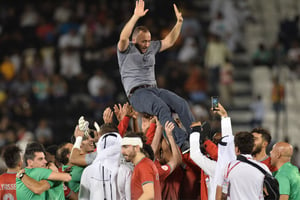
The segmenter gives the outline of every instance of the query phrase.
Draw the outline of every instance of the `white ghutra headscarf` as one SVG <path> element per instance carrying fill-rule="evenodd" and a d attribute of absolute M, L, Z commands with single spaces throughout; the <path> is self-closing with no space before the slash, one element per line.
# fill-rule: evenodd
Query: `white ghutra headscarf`
<path fill-rule="evenodd" d="M 112 133 L 107 133 L 101 136 L 97 144 L 97 156 L 91 165 L 86 168 L 83 172 L 81 179 L 80 189 L 79 194 L 79 199 L 86 200 L 84 199 L 95 200 L 114 200 L 118 199 L 117 184 L 117 175 L 119 166 L 121 150 L 121 143 L 122 139 L 119 133 L 111 132 Z"/>

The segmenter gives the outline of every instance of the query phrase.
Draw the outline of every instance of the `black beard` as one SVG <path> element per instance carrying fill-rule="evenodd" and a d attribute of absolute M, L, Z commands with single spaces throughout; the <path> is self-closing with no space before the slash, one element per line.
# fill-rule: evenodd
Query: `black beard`
<path fill-rule="evenodd" d="M 262 150 L 262 146 L 260 145 L 258 146 L 253 150 L 252 155 L 255 155 L 261 152 Z"/>
<path fill-rule="evenodd" d="M 138 44 L 135 44 L 135 46 L 139 51 L 142 55 L 143 53 L 140 48 Z"/>

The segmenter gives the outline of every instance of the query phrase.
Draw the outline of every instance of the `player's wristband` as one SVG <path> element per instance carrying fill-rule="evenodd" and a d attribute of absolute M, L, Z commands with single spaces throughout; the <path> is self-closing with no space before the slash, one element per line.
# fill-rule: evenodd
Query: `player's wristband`
<path fill-rule="evenodd" d="M 81 144 L 82 140 L 82 136 L 78 136 L 77 138 L 76 136 L 75 144 L 74 142 L 73 148 L 77 148 L 80 149 Z"/>

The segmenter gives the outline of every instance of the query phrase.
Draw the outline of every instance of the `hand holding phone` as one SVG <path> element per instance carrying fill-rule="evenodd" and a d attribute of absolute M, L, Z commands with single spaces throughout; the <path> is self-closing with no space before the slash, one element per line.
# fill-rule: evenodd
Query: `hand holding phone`
<path fill-rule="evenodd" d="M 211 98 L 211 102 L 213 111 L 219 110 L 218 106 L 219 102 L 218 96 L 212 96 Z"/>

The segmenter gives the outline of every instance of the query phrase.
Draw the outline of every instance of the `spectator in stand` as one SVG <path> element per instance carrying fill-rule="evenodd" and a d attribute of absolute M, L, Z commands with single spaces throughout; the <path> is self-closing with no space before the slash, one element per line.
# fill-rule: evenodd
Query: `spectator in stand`
<path fill-rule="evenodd" d="M 193 37 L 187 37 L 186 39 L 185 37 L 184 43 L 180 50 L 179 49 L 178 57 L 178 61 L 182 62 L 183 63 L 189 63 L 195 61 L 200 52 L 196 39 Z"/>
<path fill-rule="evenodd" d="M 5 173 L 0 175 L 0 189 L 1 187 L 0 194 L 0 199 L 17 199 L 16 194 L 16 175 L 18 171 L 22 168 L 23 162 L 21 155 L 21 149 L 18 147 L 14 145 L 9 145 L 4 148 L 2 156 L 4 160 L 7 170 Z"/>
<path fill-rule="evenodd" d="M 300 154 L 298 145 L 295 145 L 293 151 L 292 162 L 290 162 L 299 168 L 299 172 L 300 170 Z"/>
<path fill-rule="evenodd" d="M 53 134 L 52 130 L 49 125 L 47 119 L 40 119 L 37 126 L 35 130 L 35 135 L 38 142 L 45 146 L 47 146 L 53 143 Z"/>
<path fill-rule="evenodd" d="M 267 156 L 267 148 L 271 141 L 271 135 L 269 131 L 265 129 L 261 128 L 254 128 L 251 132 L 254 137 L 254 147 L 252 153 L 253 159 L 260 162 L 265 163 L 263 164 L 267 165 L 271 172 L 273 172 L 277 170 L 276 167 L 272 166 L 271 163 L 271 158 L 268 154 Z"/>
<path fill-rule="evenodd" d="M 231 54 L 229 50 L 225 45 L 223 41 L 221 40 L 219 36 L 212 34 L 210 34 L 208 43 L 205 52 L 205 57 L 204 62 L 205 60 L 205 66 L 208 71 L 208 76 L 209 90 L 210 96 L 218 96 L 219 94 L 220 73 L 220 71 L 221 67 L 225 64 L 226 58 L 230 58 Z"/>
<path fill-rule="evenodd" d="M 260 66 L 260 65 L 272 67 L 270 66 L 274 63 L 272 63 L 272 54 L 270 50 L 266 48 L 265 44 L 262 43 L 258 44 L 258 47 L 252 56 L 252 63 L 256 66 Z"/>
<path fill-rule="evenodd" d="M 16 72 L 15 71 L 14 65 L 13 64 L 10 58 L 8 57 L 10 56 L 5 56 L 1 64 L 0 65 L 0 70 L 1 76 L 5 79 L 3 80 L 10 81 L 14 78 Z"/>
<path fill-rule="evenodd" d="M 46 109 L 49 108 L 50 92 L 50 84 L 49 79 L 46 75 L 41 73 L 42 74 L 39 74 L 33 82 L 32 87 L 32 91 L 36 104 L 36 108 L 41 109 L 40 111 L 48 110 Z"/>
<path fill-rule="evenodd" d="M 228 106 L 233 103 L 234 103 L 233 100 L 232 95 L 233 97 L 233 86 L 234 78 L 233 76 L 234 72 L 234 68 L 233 64 L 229 58 L 226 58 L 223 66 L 221 66 L 220 73 L 220 99 L 224 106 Z"/>
<path fill-rule="evenodd" d="M 273 79 L 272 94 L 272 98 L 273 108 L 274 112 L 278 113 L 284 110 L 285 109 L 284 98 L 285 96 L 285 92 L 284 85 L 279 81 L 279 77 L 274 77 Z"/>
<path fill-rule="evenodd" d="M 292 80 L 293 81 L 294 81 L 298 79 L 300 74 L 299 75 L 300 65 L 300 47 L 299 40 L 294 40 L 296 41 L 292 41 L 291 48 L 288 50 L 287 55 L 287 60 L 290 71 L 291 69 L 290 77 Z"/>
<path fill-rule="evenodd" d="M 155 60 L 155 54 L 165 50 L 173 46 L 179 35 L 183 21 L 182 15 L 174 3 L 174 10 L 177 20 L 176 24 L 168 35 L 162 41 L 151 41 L 151 34 L 147 27 L 143 26 L 139 26 L 133 29 L 137 21 L 147 13 L 148 9 L 144 9 L 144 0 L 140 0 L 136 2 L 134 13 L 121 32 L 119 40 L 117 53 L 122 82 L 127 96 L 131 104 L 136 111 L 142 113 L 146 113 L 157 116 L 161 123 L 164 124 L 168 121 L 174 122 L 171 115 L 171 110 L 174 110 L 180 117 L 186 129 L 189 130 L 189 126 L 195 120 L 186 101 L 182 98 L 167 90 L 158 88 L 156 83 L 154 70 Z M 184 151 L 188 150 L 187 134 L 183 130 L 176 126 L 173 133 L 176 142 L 180 147 Z M 132 33 L 132 41 L 130 42 L 129 38 Z"/>
<path fill-rule="evenodd" d="M 54 74 L 51 78 L 50 87 L 52 100 L 57 109 L 61 109 L 62 106 L 63 108 L 68 101 L 68 85 L 65 79 L 63 79 L 63 77 L 58 74 Z"/>
<path fill-rule="evenodd" d="M 249 105 L 249 107 L 252 112 L 252 118 L 250 122 L 251 127 L 253 128 L 257 127 L 261 127 L 262 126 L 265 113 L 265 108 L 264 103 L 262 99 L 261 95 L 257 95 L 255 100 Z"/>
<path fill-rule="evenodd" d="M 70 1 L 63 1 L 60 5 L 56 7 L 54 12 L 53 19 L 59 24 L 61 24 L 69 21 L 73 13 L 72 14 L 71 3 Z"/>
<path fill-rule="evenodd" d="M 143 144 L 146 142 L 141 139 L 139 134 L 131 132 L 128 132 L 122 140 L 122 149 L 121 151 L 126 161 L 130 161 L 135 165 L 132 176 L 131 181 L 131 200 L 142 199 L 152 199 L 161 200 L 161 191 L 159 179 L 159 175 L 156 167 L 150 159 L 146 157 L 143 148 Z"/>
<path fill-rule="evenodd" d="M 80 74 L 82 70 L 80 59 L 79 51 L 82 46 L 82 40 L 78 32 L 75 28 L 69 30 L 69 32 L 65 34 L 60 36 L 58 43 L 60 51 L 60 75 L 68 79 L 74 78 Z"/>
<path fill-rule="evenodd" d="M 184 84 L 185 93 L 186 91 L 188 94 L 189 99 L 195 104 L 198 103 L 202 103 L 206 101 L 207 99 L 207 83 L 205 71 L 204 69 L 196 64 L 193 64 L 193 63 L 189 65 L 188 70 L 188 76 Z"/>
<path fill-rule="evenodd" d="M 290 163 L 291 162 L 291 158 L 293 154 L 293 147 L 289 144 L 285 142 L 279 142 L 274 145 L 270 154 L 271 154 L 271 164 L 277 168 L 278 170 L 275 176 L 279 183 L 280 200 L 288 200 L 286 199 L 292 200 L 296 200 L 300 199 L 300 178 L 299 169 L 295 166 Z"/>
<path fill-rule="evenodd" d="M 101 69 L 97 69 L 95 72 L 88 81 L 88 82 L 87 86 L 90 94 L 92 96 L 92 100 L 91 104 L 95 114 L 94 113 L 95 118 L 100 118 L 99 113 L 103 113 L 104 110 L 106 106 L 112 104 L 113 97 L 115 90 L 115 86 L 112 80 L 109 79 L 104 73 Z"/>

